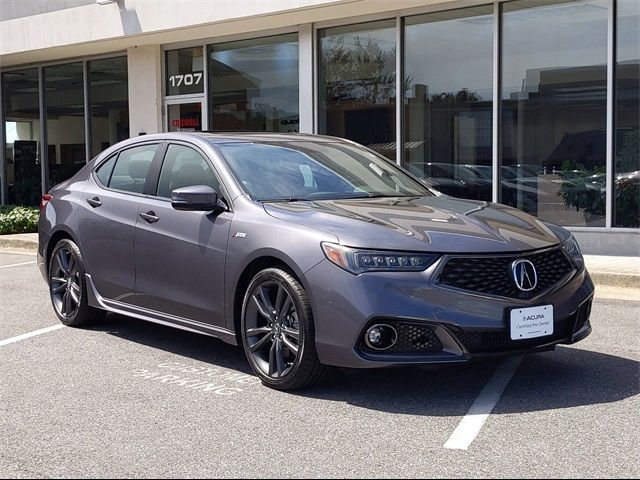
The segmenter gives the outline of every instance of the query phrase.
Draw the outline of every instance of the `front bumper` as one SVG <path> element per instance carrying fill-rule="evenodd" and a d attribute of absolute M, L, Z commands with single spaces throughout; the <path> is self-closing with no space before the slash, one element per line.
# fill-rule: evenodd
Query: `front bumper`
<path fill-rule="evenodd" d="M 582 269 L 561 287 L 531 301 L 485 296 L 434 286 L 429 280 L 438 267 L 437 263 L 425 272 L 415 273 L 369 273 L 357 276 L 346 272 L 325 260 L 305 273 L 305 282 L 311 294 L 315 321 L 316 345 L 319 358 L 322 364 L 352 368 L 371 368 L 418 364 L 458 363 L 489 356 L 514 354 L 551 350 L 558 344 L 570 344 L 581 340 L 591 333 L 589 318 L 594 292 L 594 286 L 586 270 Z M 399 353 L 387 352 L 375 353 L 362 348 L 362 339 L 367 327 L 382 321 L 397 323 L 433 332 L 440 347 L 424 352 Z M 521 308 L 549 304 L 554 306 L 554 335 L 523 341 L 511 341 L 508 325 L 508 312 L 513 308 Z"/>

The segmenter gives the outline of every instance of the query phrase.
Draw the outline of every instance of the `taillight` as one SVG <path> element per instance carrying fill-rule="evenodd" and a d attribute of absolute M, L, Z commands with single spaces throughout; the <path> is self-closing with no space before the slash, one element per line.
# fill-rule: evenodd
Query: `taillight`
<path fill-rule="evenodd" d="M 41 212 L 44 209 L 49 201 L 52 200 L 53 196 L 49 194 L 44 194 L 46 195 L 42 195 L 40 205 L 39 207 Z"/>

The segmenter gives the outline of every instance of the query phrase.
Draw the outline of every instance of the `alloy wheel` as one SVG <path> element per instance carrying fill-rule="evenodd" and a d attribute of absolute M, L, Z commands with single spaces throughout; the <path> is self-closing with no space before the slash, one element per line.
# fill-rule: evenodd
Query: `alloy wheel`
<path fill-rule="evenodd" d="M 273 280 L 268 280 L 258 284 L 249 295 L 245 311 L 245 333 L 251 355 L 255 363 L 262 372 L 270 377 L 280 379 L 291 372 L 300 354 L 302 343 L 298 312 L 294 301 L 283 285 Z"/>
<path fill-rule="evenodd" d="M 68 247 L 62 247 L 56 253 L 52 261 L 50 271 L 50 282 L 51 294 L 54 306 L 59 315 L 65 318 L 71 318 L 77 311 L 80 305 L 81 297 L 81 284 L 79 263 L 74 253 Z"/>

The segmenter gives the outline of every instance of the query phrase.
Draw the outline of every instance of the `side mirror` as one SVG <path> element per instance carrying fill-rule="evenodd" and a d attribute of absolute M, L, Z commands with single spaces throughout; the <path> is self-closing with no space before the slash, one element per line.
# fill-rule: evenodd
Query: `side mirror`
<path fill-rule="evenodd" d="M 180 188 L 172 191 L 171 198 L 172 207 L 177 210 L 186 211 L 205 211 L 209 212 L 214 211 L 219 212 L 226 209 L 219 200 L 217 191 L 210 186 L 200 185 Z"/>

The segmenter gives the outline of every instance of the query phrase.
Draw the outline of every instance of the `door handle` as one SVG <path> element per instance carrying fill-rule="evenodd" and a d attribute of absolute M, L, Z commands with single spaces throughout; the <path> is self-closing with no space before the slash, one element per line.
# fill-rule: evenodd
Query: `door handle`
<path fill-rule="evenodd" d="M 139 216 L 148 223 L 154 223 L 158 221 L 159 221 L 159 217 L 152 211 L 151 211 L 144 213 L 140 213 Z"/>
<path fill-rule="evenodd" d="M 96 208 L 102 206 L 102 202 L 100 201 L 99 197 L 95 196 L 97 197 L 89 198 L 88 197 L 87 201 L 92 208 Z"/>

